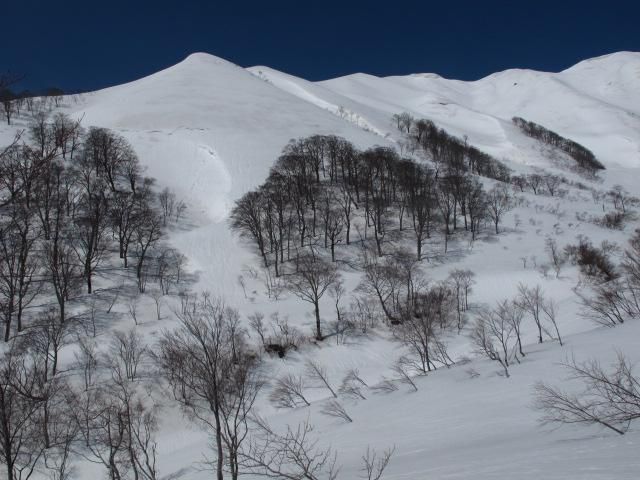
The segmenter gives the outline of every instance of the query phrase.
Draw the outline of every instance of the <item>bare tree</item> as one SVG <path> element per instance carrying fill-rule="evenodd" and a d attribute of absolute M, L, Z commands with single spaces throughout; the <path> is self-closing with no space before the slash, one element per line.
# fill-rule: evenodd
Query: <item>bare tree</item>
<path fill-rule="evenodd" d="M 518 284 L 518 296 L 517 301 L 521 308 L 531 316 L 535 323 L 538 330 L 538 343 L 542 343 L 543 341 L 542 307 L 545 301 L 543 292 L 540 286 L 538 284 L 536 287 L 530 288 L 523 284 Z"/>
<path fill-rule="evenodd" d="M 131 475 L 134 479 L 157 480 L 156 456 L 157 450 L 155 435 L 157 430 L 156 407 L 155 403 L 149 404 L 149 398 L 142 398 L 135 384 L 121 375 L 120 367 L 116 365 L 111 370 L 111 379 L 105 383 L 80 393 L 78 402 L 85 407 L 77 409 L 76 416 L 86 451 L 82 455 L 92 462 L 104 465 L 111 480 L 120 480 Z"/>
<path fill-rule="evenodd" d="M 58 372 L 59 358 L 60 350 L 69 342 L 69 338 L 72 333 L 72 324 L 59 322 L 59 313 L 54 309 L 50 309 L 39 313 L 34 322 L 27 330 L 23 340 L 28 348 L 34 351 L 38 356 L 41 367 L 41 372 L 45 381 L 56 376 Z"/>
<path fill-rule="evenodd" d="M 414 391 L 418 391 L 418 388 L 412 376 L 413 370 L 413 364 L 410 360 L 405 357 L 400 357 L 394 364 L 392 367 L 392 371 L 397 374 L 397 380 L 401 383 L 403 383 L 410 386 Z"/>
<path fill-rule="evenodd" d="M 227 324 L 231 316 L 226 313 L 227 308 L 222 300 L 206 295 L 185 312 L 175 312 L 181 322 L 177 330 L 163 333 L 156 357 L 158 364 L 171 385 L 174 397 L 192 420 L 203 426 L 213 437 L 216 457 L 213 461 L 217 480 L 223 480 L 225 463 L 235 480 L 239 474 L 240 453 L 248 433 L 248 418 L 262 384 L 256 375 L 255 357 L 243 349 L 236 348 L 235 359 L 230 344 L 235 343 L 238 348 L 241 340 L 228 338 L 233 331 Z"/>
<path fill-rule="evenodd" d="M 73 237 L 76 241 L 73 247 L 83 267 L 83 272 L 87 285 L 87 293 L 92 293 L 92 278 L 96 269 L 104 259 L 107 249 L 107 230 L 108 200 L 104 193 L 103 184 L 101 180 L 95 177 L 91 166 L 84 163 L 78 175 L 82 178 L 83 192 L 80 208 L 81 213 L 76 219 Z"/>
<path fill-rule="evenodd" d="M 129 313 L 134 322 L 135 325 L 138 325 L 137 309 L 138 305 L 138 301 L 137 297 L 133 297 L 128 303 L 127 305 Z"/>
<path fill-rule="evenodd" d="M 369 480 L 380 480 L 390 461 L 395 451 L 395 447 L 387 449 L 380 454 L 374 449 L 371 449 L 368 445 L 366 452 L 362 458 L 363 466 L 362 471 L 363 473 L 362 478 Z"/>
<path fill-rule="evenodd" d="M 305 364 L 306 370 L 306 375 L 312 380 L 319 383 L 330 392 L 333 397 L 337 399 L 337 394 L 331 385 L 329 381 L 328 374 L 326 368 L 316 362 L 312 360 L 308 360 Z"/>
<path fill-rule="evenodd" d="M 338 391 L 340 394 L 348 397 L 361 399 L 364 400 L 366 399 L 365 395 L 362 392 L 362 387 L 369 387 L 360 376 L 357 369 L 351 369 L 343 379 L 340 387 Z"/>
<path fill-rule="evenodd" d="M 476 322 L 472 335 L 472 340 L 477 352 L 491 360 L 500 364 L 503 369 L 505 377 L 509 377 L 509 363 L 513 356 L 514 352 L 512 342 L 514 329 L 512 325 L 505 316 L 497 315 L 495 311 L 487 309 L 481 312 Z"/>
<path fill-rule="evenodd" d="M 154 301 L 156 314 L 156 318 L 159 322 L 162 318 L 161 313 L 161 309 L 163 301 L 163 295 L 161 291 L 155 290 L 151 293 L 152 300 L 153 299 Z"/>
<path fill-rule="evenodd" d="M 635 292 L 630 295 L 627 294 L 625 287 L 621 282 L 614 280 L 595 287 L 593 290 L 586 293 L 578 293 L 583 309 L 583 314 L 588 318 L 601 325 L 612 327 L 622 324 L 630 317 L 632 318 L 637 316 L 637 306 Z"/>
<path fill-rule="evenodd" d="M 450 308 L 438 288 L 434 287 L 418 294 L 412 308 L 408 310 L 402 321 L 397 327 L 395 332 L 398 337 L 410 350 L 417 359 L 411 362 L 413 367 L 418 371 L 424 374 L 436 368 L 436 362 L 446 366 L 452 363 L 446 351 L 446 347 L 438 337 L 439 332 L 446 324 L 443 318 L 448 317 Z"/>
<path fill-rule="evenodd" d="M 553 326 L 558 340 L 561 346 L 563 345 L 562 337 L 561 337 L 557 323 L 557 304 L 554 300 L 550 299 L 542 304 L 542 310 L 546 318 Z"/>
<path fill-rule="evenodd" d="M 348 413 L 345 408 L 342 404 L 335 400 L 330 400 L 324 403 L 320 411 L 324 415 L 341 419 L 349 423 L 353 423 L 353 420 Z"/>
<path fill-rule="evenodd" d="M 522 345 L 522 338 L 521 328 L 524 312 L 521 305 L 516 301 L 511 301 L 506 299 L 498 302 L 495 308 L 495 314 L 504 319 L 510 324 L 516 337 L 516 341 L 519 353 L 523 358 L 525 355 Z"/>
<path fill-rule="evenodd" d="M 176 206 L 176 198 L 175 194 L 166 187 L 159 193 L 158 198 L 160 203 L 162 214 L 162 218 L 163 226 L 166 226 L 167 222 L 174 214 Z"/>
<path fill-rule="evenodd" d="M 28 479 L 34 471 L 44 450 L 44 444 L 42 440 L 41 415 L 41 405 L 44 399 L 38 390 L 38 384 L 36 380 L 39 375 L 38 367 L 28 360 L 25 355 L 17 350 L 16 345 L 13 341 L 0 359 L 0 428 L 3 433 L 0 440 L 0 462 L 5 466 L 7 480 Z"/>
<path fill-rule="evenodd" d="M 306 383 L 301 375 L 288 374 L 275 380 L 275 383 L 269 396 L 271 402 L 278 407 L 283 408 L 294 408 L 300 405 L 310 406 L 310 404 L 304 395 L 304 391 L 307 387 Z"/>
<path fill-rule="evenodd" d="M 578 362 L 573 358 L 563 364 L 569 371 L 569 379 L 580 381 L 584 387 L 579 393 L 568 393 L 558 388 L 539 382 L 535 388 L 535 408 L 543 412 L 542 423 L 576 424 L 596 424 L 610 429 L 619 434 L 624 434 L 631 421 L 640 418 L 640 380 L 633 372 L 631 363 L 624 355 L 619 354 L 610 371 L 605 370 L 597 360 Z"/>
<path fill-rule="evenodd" d="M 495 229 L 495 233 L 499 234 L 499 225 L 505 214 L 513 208 L 513 199 L 508 187 L 503 184 L 495 186 L 487 192 L 486 198 L 487 200 L 487 213 L 494 223 Z"/>
<path fill-rule="evenodd" d="M 550 259 L 551 263 L 556 274 L 556 278 L 559 278 L 560 273 L 562 268 L 566 261 L 566 257 L 564 256 L 562 252 L 559 248 L 555 239 L 548 237 L 545 241 L 545 246 Z"/>
<path fill-rule="evenodd" d="M 138 369 L 141 363 L 147 354 L 147 348 L 144 344 L 141 336 L 134 329 L 130 329 L 127 333 L 119 331 L 115 331 L 110 341 L 108 357 L 109 355 L 108 363 L 113 369 L 117 369 L 118 374 L 128 380 L 134 380 L 138 378 Z"/>
<path fill-rule="evenodd" d="M 308 421 L 301 424 L 294 428 L 288 426 L 284 433 L 277 432 L 261 418 L 256 418 L 251 438 L 241 452 L 242 465 L 247 472 L 256 475 L 271 478 L 294 480 L 335 480 L 338 474 L 337 455 L 331 448 L 324 448 L 320 447 L 317 440 L 312 437 L 313 427 Z"/>
<path fill-rule="evenodd" d="M 10 338 L 12 322 L 15 316 L 18 332 L 22 331 L 22 319 L 24 310 L 33 300 L 38 291 L 32 283 L 39 266 L 38 260 L 34 253 L 36 237 L 31 234 L 30 215 L 14 214 L 11 222 L 7 224 L 0 224 L 0 308 L 5 324 L 5 343 Z"/>
<path fill-rule="evenodd" d="M 465 313 L 468 309 L 468 298 L 472 286 L 475 282 L 473 278 L 475 274 L 471 270 L 454 269 L 449 276 L 449 281 L 456 295 L 456 311 L 458 332 L 460 332 L 462 328 Z"/>
<path fill-rule="evenodd" d="M 297 272 L 288 276 L 287 281 L 287 288 L 300 299 L 313 305 L 314 309 L 316 328 L 316 339 L 320 341 L 324 338 L 322 333 L 319 303 L 324 294 L 333 284 L 339 280 L 339 274 L 336 268 L 333 264 L 314 254 L 305 254 L 299 260 Z"/>
<path fill-rule="evenodd" d="M 71 241 L 67 238 L 56 237 L 44 245 L 44 261 L 58 304 L 58 309 L 61 323 L 65 322 L 66 318 L 66 305 L 70 298 L 80 287 L 82 282 L 81 271 L 76 260 L 76 256 Z"/>
<path fill-rule="evenodd" d="M 136 224 L 134 234 L 137 248 L 136 253 L 138 259 L 136 269 L 136 275 L 138 279 L 140 287 L 142 282 L 144 262 L 151 248 L 160 240 L 162 233 L 161 226 L 162 220 L 150 206 L 146 205 L 141 209 L 140 213 L 142 220 Z M 141 294 L 144 290 L 144 288 L 139 288 Z"/>

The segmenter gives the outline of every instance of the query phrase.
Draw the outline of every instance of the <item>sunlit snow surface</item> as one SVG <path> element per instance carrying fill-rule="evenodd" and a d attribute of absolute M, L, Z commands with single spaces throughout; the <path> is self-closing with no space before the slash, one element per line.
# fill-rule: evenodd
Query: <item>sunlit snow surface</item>
<path fill-rule="evenodd" d="M 260 281 L 248 278 L 246 265 L 260 270 L 256 255 L 228 229 L 227 217 L 235 199 L 264 181 L 273 162 L 289 139 L 315 134 L 341 134 L 361 148 L 377 145 L 397 146 L 403 141 L 390 116 L 403 111 L 425 118 L 500 159 L 519 172 L 535 167 L 554 168 L 534 141 L 522 135 L 510 122 L 513 115 L 534 121 L 590 148 L 607 167 L 600 190 L 618 183 L 640 196 L 640 54 L 624 52 L 585 61 L 558 74 L 511 69 L 474 82 L 451 81 L 430 73 L 382 78 L 361 74 L 313 83 L 262 66 L 244 69 L 207 54 L 194 54 L 178 65 L 132 83 L 65 99 L 61 110 L 83 120 L 81 124 L 108 127 L 127 137 L 159 188 L 167 186 L 190 206 L 184 222 L 170 231 L 169 241 L 189 258 L 189 269 L 197 274 L 197 289 L 221 294 L 244 314 L 279 311 L 307 333 L 312 321 L 309 306 L 285 295 L 279 302 L 268 300 Z M 355 421 L 347 425 L 320 415 L 320 402 L 328 396 L 324 390 L 310 390 L 313 407 L 296 411 L 277 411 L 261 398 L 259 408 L 278 427 L 310 418 L 322 442 L 334 445 L 344 466 L 341 479 L 357 479 L 361 456 L 368 444 L 381 449 L 395 444 L 396 452 L 385 479 L 637 479 L 640 474 L 640 424 L 623 437 L 594 428 L 568 427 L 553 431 L 540 427 L 530 406 L 532 384 L 539 380 L 562 382 L 564 372 L 555 365 L 573 353 L 580 360 L 594 355 L 606 363 L 615 357 L 615 348 L 640 361 L 640 325 L 636 321 L 615 329 L 599 329 L 581 317 L 573 290 L 578 280 L 576 270 L 568 266 L 559 280 L 544 277 L 531 266 L 531 255 L 544 262 L 544 236 L 553 233 L 561 245 L 574 241 L 578 234 L 587 234 L 596 243 L 608 239 L 624 245 L 637 223 L 618 233 L 576 220 L 576 213 L 602 214 L 601 205 L 593 202 L 588 192 L 571 191 L 572 201 L 524 194 L 529 203 L 514 210 L 504 222 L 509 231 L 497 237 L 486 237 L 471 245 L 464 241 L 454 243 L 448 260 L 423 265 L 428 278 L 443 279 L 452 268 L 471 268 L 478 276 L 472 299 L 478 305 L 515 295 L 518 282 L 538 284 L 560 304 L 559 324 L 568 344 L 563 348 L 552 342 L 537 347 L 532 330 L 527 332 L 528 354 L 522 365 L 514 366 L 510 380 L 496 375 L 496 366 L 481 360 L 419 379 L 417 394 L 403 387 L 388 396 L 365 392 L 368 400 L 344 403 Z M 327 367 L 335 384 L 349 368 L 356 367 L 371 385 L 379 381 L 403 350 L 381 329 L 367 338 L 354 339 L 347 345 L 310 346 L 286 360 L 268 360 L 265 370 L 271 378 L 283 371 L 299 371 L 306 357 L 315 358 Z M 159 465 L 163 478 L 206 479 L 212 475 L 192 467 L 208 449 L 206 438 L 171 408 L 162 415 Z M 164 323 L 155 322 L 150 302 L 142 314 L 147 320 L 141 328 L 151 344 L 160 329 L 173 326 L 170 313 Z M 465 332 L 449 339 L 454 356 L 471 355 Z M 2 145 L 27 121 L 19 118 L 14 127 L 0 126 Z M 96 466 L 79 465 L 83 479 L 103 474 Z M 345 281 L 350 292 L 357 285 L 358 274 L 348 273 Z M 322 315 L 332 320 L 331 301 L 325 298 Z M 237 280 L 241 274 L 247 283 L 247 299 Z M 471 380 L 466 370 L 471 366 L 482 375 Z M 527 270 L 522 267 L 522 256 L 530 258 Z M 430 245 L 431 252 L 442 253 L 440 245 Z M 117 328 L 130 328 L 125 318 Z M 557 213 L 543 212 L 557 207 Z"/>

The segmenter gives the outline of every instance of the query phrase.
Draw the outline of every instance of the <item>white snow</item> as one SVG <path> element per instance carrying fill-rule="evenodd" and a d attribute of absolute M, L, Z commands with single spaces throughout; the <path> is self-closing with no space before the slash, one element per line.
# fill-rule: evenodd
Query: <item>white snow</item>
<path fill-rule="evenodd" d="M 312 322 L 308 306 L 288 296 L 277 302 L 268 299 L 259 279 L 251 279 L 245 266 L 259 270 L 258 258 L 228 228 L 227 217 L 235 199 L 264 181 L 273 163 L 288 140 L 313 134 L 340 134 L 363 149 L 376 144 L 394 146 L 401 140 L 390 115 L 406 111 L 419 118 L 426 118 L 504 161 L 514 169 L 526 171 L 533 166 L 555 169 L 533 140 L 523 136 L 511 122 L 513 115 L 535 121 L 592 149 L 607 167 L 600 190 L 618 183 L 640 196 L 640 53 L 622 52 L 582 62 L 560 73 L 509 70 L 472 82 L 450 80 L 431 74 L 380 78 L 362 73 L 314 83 L 261 66 L 244 69 L 208 54 L 193 54 L 176 66 L 128 84 L 67 98 L 62 110 L 90 125 L 112 128 L 130 141 L 159 188 L 167 186 L 190 205 L 186 223 L 170 232 L 170 242 L 189 258 L 189 269 L 198 275 L 197 289 L 223 295 L 244 314 L 279 311 L 307 333 Z M 632 323 L 613 329 L 597 328 L 581 316 L 574 291 L 578 278 L 575 268 L 567 268 L 560 279 L 545 278 L 531 266 L 524 270 L 520 258 L 535 256 L 544 263 L 544 237 L 553 232 L 561 245 L 574 241 L 577 234 L 586 234 L 597 243 L 608 238 L 623 246 L 636 225 L 631 224 L 622 232 L 613 232 L 576 219 L 576 213 L 602 214 L 601 205 L 593 202 L 589 193 L 572 190 L 567 200 L 524 194 L 525 203 L 509 215 L 505 235 L 484 237 L 471 247 L 466 241 L 452 242 L 452 254 L 445 261 L 424 264 L 425 275 L 434 280 L 443 279 L 452 268 L 469 268 L 478 274 L 472 302 L 479 305 L 515 295 L 518 282 L 538 284 L 561 305 L 559 324 L 568 344 L 562 348 L 554 342 L 536 345 L 533 331 L 526 332 L 528 354 L 522 365 L 514 366 L 510 380 L 496 375 L 496 366 L 481 359 L 418 379 L 419 392 L 412 393 L 403 387 L 388 396 L 366 392 L 367 400 L 345 403 L 355 422 L 345 425 L 319 414 L 319 405 L 326 396 L 322 390 L 311 392 L 312 408 L 277 412 L 263 397 L 259 407 L 277 427 L 310 418 L 322 443 L 334 445 L 344 466 L 341 479 L 358 478 L 360 459 L 368 443 L 380 449 L 397 446 L 386 479 L 637 479 L 640 472 L 640 424 L 624 436 L 578 426 L 551 431 L 540 427 L 530 406 L 532 385 L 540 380 L 562 383 L 564 373 L 556 364 L 573 353 L 581 360 L 593 356 L 606 363 L 614 358 L 616 348 L 640 362 L 640 324 Z M 354 339 L 347 345 L 310 345 L 285 360 L 268 359 L 266 369 L 272 379 L 284 371 L 299 371 L 306 357 L 326 365 L 334 383 L 350 368 L 356 367 L 371 385 L 381 380 L 403 349 L 382 328 L 367 337 Z M 212 475 L 192 468 L 208 449 L 207 438 L 169 407 L 162 417 L 159 466 L 164 478 L 205 479 Z M 150 303 L 143 314 L 148 321 L 140 327 L 150 342 L 167 323 L 157 324 Z M 467 336 L 450 338 L 452 353 L 470 355 Z M 15 127 L 0 126 L 0 140 L 8 140 L 22 120 Z M 84 478 L 103 474 L 97 467 L 82 465 Z M 247 280 L 249 301 L 237 281 L 241 274 Z M 347 287 L 353 290 L 358 275 L 350 274 Z M 481 373 L 477 379 L 468 378 L 469 366 Z M 328 300 L 326 317 L 332 316 Z M 429 247 L 441 253 L 440 245 Z"/>

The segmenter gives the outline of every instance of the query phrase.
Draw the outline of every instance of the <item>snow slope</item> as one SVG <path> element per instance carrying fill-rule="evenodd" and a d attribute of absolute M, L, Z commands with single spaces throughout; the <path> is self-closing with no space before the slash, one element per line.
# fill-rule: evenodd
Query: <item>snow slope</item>
<path fill-rule="evenodd" d="M 258 72 L 284 90 L 319 105 L 329 105 L 334 112 L 341 106 L 358 117 L 360 122 L 375 131 L 395 135 L 394 128 L 389 119 L 392 114 L 406 111 L 418 118 L 428 118 L 452 133 L 460 136 L 467 135 L 470 142 L 499 158 L 505 157 L 520 163 L 530 163 L 534 160 L 520 151 L 522 140 L 510 121 L 513 116 L 520 116 L 541 124 L 592 149 L 597 156 L 611 166 L 640 167 L 640 102 L 638 92 L 640 81 L 640 52 L 621 52 L 581 62 L 559 74 L 517 69 L 496 73 L 474 82 L 446 79 L 434 74 L 418 74 L 382 78 L 360 73 L 316 83 L 309 82 L 263 67 L 252 67 L 249 71 Z"/>
<path fill-rule="evenodd" d="M 88 94 L 79 103 L 70 105 L 70 114 L 83 118 L 83 126 L 93 125 L 111 128 L 122 134 L 131 142 L 150 175 L 176 192 L 178 198 L 188 202 L 193 221 L 197 227 L 175 235 L 173 239 L 176 246 L 190 258 L 191 267 L 199 272 L 202 287 L 227 296 L 232 299 L 238 298 L 237 277 L 249 254 L 230 233 L 226 220 L 234 201 L 251 188 L 255 187 L 265 179 L 271 166 L 289 139 L 316 134 L 333 134 L 345 136 L 363 147 L 385 142 L 380 137 L 359 128 L 254 76 L 245 70 L 222 59 L 206 54 L 193 54 L 177 65 L 145 78 L 123 85 Z"/>
<path fill-rule="evenodd" d="M 312 320 L 308 306 L 289 296 L 277 302 L 268 299 L 259 280 L 248 279 L 248 300 L 236 280 L 246 274 L 245 265 L 259 265 L 253 253 L 228 230 L 227 216 L 235 199 L 262 182 L 288 139 L 319 133 L 342 135 L 362 148 L 376 144 L 393 145 L 401 141 L 390 116 L 406 110 L 416 117 L 424 117 L 520 169 L 551 166 L 534 141 L 522 135 L 509 121 L 514 114 L 539 123 L 590 147 L 608 167 L 599 190 L 620 182 L 640 196 L 640 54 L 624 52 L 586 61 L 558 74 L 511 69 L 474 82 L 451 81 L 432 74 L 380 78 L 360 73 L 315 84 L 262 66 L 244 69 L 207 54 L 194 54 L 176 66 L 134 82 L 67 100 L 61 110 L 82 119 L 84 126 L 96 125 L 114 129 L 129 140 L 160 189 L 167 186 L 190 204 L 187 222 L 170 232 L 169 240 L 189 258 L 189 268 L 198 274 L 198 286 L 223 296 L 243 314 L 279 311 L 306 333 Z M 561 349 L 554 341 L 537 346 L 533 329 L 525 330 L 527 358 L 513 369 L 510 380 L 496 375 L 497 366 L 481 359 L 418 379 L 418 393 L 405 388 L 385 396 L 366 391 L 367 400 L 344 403 L 355 421 L 347 425 L 319 414 L 327 391 L 310 389 L 311 408 L 279 412 L 262 397 L 258 407 L 278 429 L 309 418 L 321 442 L 335 446 L 344 465 L 341 479 L 358 479 L 360 458 L 369 443 L 379 449 L 397 446 L 386 479 L 621 479 L 638 479 L 640 427 L 636 424 L 624 438 L 595 428 L 569 427 L 554 431 L 540 428 L 530 407 L 533 384 L 540 379 L 563 384 L 563 371 L 555 365 L 574 352 L 579 360 L 594 356 L 606 363 L 614 358 L 616 348 L 640 362 L 640 323 L 631 323 L 615 329 L 597 329 L 580 315 L 574 291 L 578 278 L 576 268 L 566 268 L 560 279 L 544 277 L 532 264 L 543 259 L 545 237 L 552 232 L 561 246 L 586 233 L 596 244 L 605 239 L 624 244 L 637 222 L 621 232 L 606 230 L 578 218 L 603 213 L 588 192 L 573 191 L 563 200 L 524 193 L 522 204 L 504 220 L 509 233 L 498 236 L 487 235 L 473 244 L 453 239 L 449 255 L 423 265 L 430 280 L 441 280 L 454 268 L 469 268 L 478 274 L 472 301 L 475 307 L 515 295 L 518 282 L 542 285 L 546 293 L 559 303 L 560 323 L 567 345 Z M 336 385 L 348 369 L 356 367 L 371 386 L 390 374 L 389 367 L 404 351 L 383 328 L 365 337 L 355 337 L 346 345 L 311 345 L 284 360 L 267 359 L 264 373 L 270 380 L 283 372 L 301 372 L 305 359 L 314 358 L 325 366 Z M 159 467 L 164 479 L 210 479 L 212 474 L 193 467 L 209 449 L 205 435 L 189 425 L 174 408 L 163 410 L 159 444 Z M 173 324 L 155 321 L 151 301 L 147 297 L 139 329 L 152 344 L 159 330 Z M 453 356 L 471 355 L 465 334 L 449 339 Z M 18 119 L 16 127 L 0 126 L 0 140 L 5 141 L 27 121 Z M 82 479 L 104 474 L 99 467 L 82 464 Z M 352 291 L 358 277 L 346 273 L 348 291 Z M 436 234 L 429 252 L 442 253 Z M 131 326 L 124 312 L 119 327 Z M 469 368 L 479 372 L 479 378 L 470 378 Z M 331 312 L 329 298 L 321 311 Z"/>

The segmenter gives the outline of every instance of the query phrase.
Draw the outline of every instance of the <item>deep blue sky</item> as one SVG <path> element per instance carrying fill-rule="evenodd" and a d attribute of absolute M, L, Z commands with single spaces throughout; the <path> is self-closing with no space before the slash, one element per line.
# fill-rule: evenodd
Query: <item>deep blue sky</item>
<path fill-rule="evenodd" d="M 265 65 L 314 81 L 356 72 L 387 75 L 419 72 L 434 72 L 450 78 L 476 79 L 496 71 L 514 67 L 558 71 L 586 58 L 622 50 L 640 51 L 640 1 L 587 1 L 559 0 L 451 2 L 444 0 L 366 2 L 321 0 L 292 2 L 239 0 L 234 2 L 201 1 L 77 0 L 65 1 L 5 0 L 1 9 L 0 70 L 25 73 L 22 87 L 35 89 L 55 85 L 67 90 L 89 90 L 133 80 L 176 63 L 192 52 L 203 51 L 225 58 L 242 66 Z"/>

